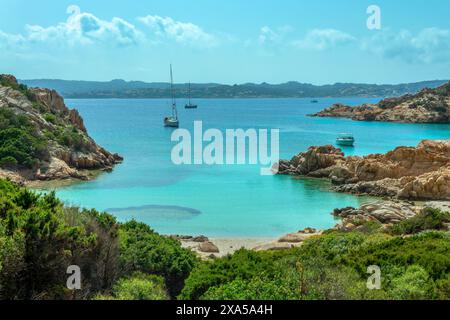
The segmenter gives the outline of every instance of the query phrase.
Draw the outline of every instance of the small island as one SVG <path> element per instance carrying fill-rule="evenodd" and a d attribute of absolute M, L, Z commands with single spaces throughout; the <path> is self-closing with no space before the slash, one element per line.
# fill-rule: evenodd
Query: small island
<path fill-rule="evenodd" d="M 392 122 L 415 123 L 450 123 L 450 82 L 434 89 L 426 88 L 415 94 L 408 94 L 400 97 L 388 98 L 383 100 L 376 104 L 366 104 L 356 107 L 340 104 L 335 104 L 331 107 L 311 115 L 314 117 L 337 117 L 348 118 L 358 121 L 375 121 Z"/>

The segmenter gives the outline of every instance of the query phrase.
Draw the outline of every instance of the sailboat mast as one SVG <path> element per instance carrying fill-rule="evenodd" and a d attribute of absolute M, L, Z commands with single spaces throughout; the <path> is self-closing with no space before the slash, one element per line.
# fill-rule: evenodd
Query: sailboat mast
<path fill-rule="evenodd" d="M 191 104 L 191 83 L 189 82 L 188 92 L 189 104 L 190 106 Z"/>
<path fill-rule="evenodd" d="M 170 64 L 170 69 L 171 87 L 172 105 L 172 117 L 173 115 L 176 119 L 177 117 L 176 104 L 174 92 L 173 79 L 172 64 Z"/>

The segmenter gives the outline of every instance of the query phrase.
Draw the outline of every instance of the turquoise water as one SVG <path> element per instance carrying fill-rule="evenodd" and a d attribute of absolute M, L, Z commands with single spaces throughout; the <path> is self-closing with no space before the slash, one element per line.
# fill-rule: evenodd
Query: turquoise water
<path fill-rule="evenodd" d="M 68 106 L 79 110 L 92 137 L 101 145 L 111 151 L 120 153 L 126 160 L 111 173 L 103 174 L 95 181 L 85 182 L 56 190 L 58 195 L 69 204 L 109 211 L 123 221 L 133 218 L 147 223 L 159 232 L 166 234 L 182 234 L 219 236 L 272 237 L 307 227 L 328 228 L 336 223 L 330 213 L 335 207 L 355 206 L 368 199 L 330 192 L 328 184 L 322 181 L 294 178 L 287 176 L 259 176 L 259 166 L 238 165 L 232 166 L 175 166 L 170 159 L 170 153 L 174 143 L 170 141 L 171 129 L 162 127 L 162 120 L 169 110 L 166 100 L 138 100 L 67 100 Z M 337 133 L 350 132 L 354 134 L 357 142 L 354 148 L 344 148 L 345 153 L 361 155 L 388 151 L 399 145 L 415 145 L 423 138 L 435 139 L 450 138 L 450 125 L 425 125 L 357 122 L 344 119 L 312 118 L 305 115 L 321 110 L 337 101 L 353 105 L 377 101 L 373 99 L 348 98 L 344 99 L 322 99 L 316 104 L 310 103 L 310 99 L 218 99 L 196 100 L 200 107 L 196 110 L 178 110 L 182 127 L 191 128 L 194 120 L 202 120 L 204 128 L 232 129 L 237 128 L 280 128 L 280 156 L 287 159 L 313 145 L 333 144 Z M 179 106 L 184 105 L 184 101 L 179 101 Z"/>

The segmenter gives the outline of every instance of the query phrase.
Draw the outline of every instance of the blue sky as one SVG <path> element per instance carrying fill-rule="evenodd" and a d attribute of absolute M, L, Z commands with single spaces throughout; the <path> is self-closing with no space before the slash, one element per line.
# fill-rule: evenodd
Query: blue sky
<path fill-rule="evenodd" d="M 13 73 L 21 79 L 44 78 L 56 78 L 82 80 L 108 80 L 120 78 L 128 80 L 167 81 L 169 63 L 174 63 L 175 82 L 213 82 L 228 83 L 261 82 L 278 83 L 292 80 L 317 84 L 341 82 L 396 83 L 438 79 L 450 79 L 450 2 L 439 0 L 338 0 L 277 0 L 244 1 L 240 0 L 215 1 L 209 0 L 136 1 L 100 0 L 42 0 L 38 1 L 20 0 L 0 0 L 0 73 Z M 369 5 L 377 5 L 381 10 L 381 30 L 369 30 L 366 25 L 368 15 L 366 11 Z"/>

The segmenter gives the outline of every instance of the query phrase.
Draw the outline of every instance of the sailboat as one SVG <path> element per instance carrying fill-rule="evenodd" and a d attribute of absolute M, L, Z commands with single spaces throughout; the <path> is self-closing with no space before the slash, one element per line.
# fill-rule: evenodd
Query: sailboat
<path fill-rule="evenodd" d="M 196 104 L 192 104 L 191 101 L 191 84 L 189 81 L 188 93 L 189 103 L 185 105 L 185 108 L 188 109 L 196 109 L 197 107 L 197 105 Z"/>
<path fill-rule="evenodd" d="M 164 126 L 169 127 L 179 127 L 179 123 L 176 105 L 176 102 L 174 94 L 173 81 L 172 65 L 170 65 L 170 74 L 171 82 L 170 86 L 171 90 L 172 113 L 172 115 L 164 118 Z"/>

